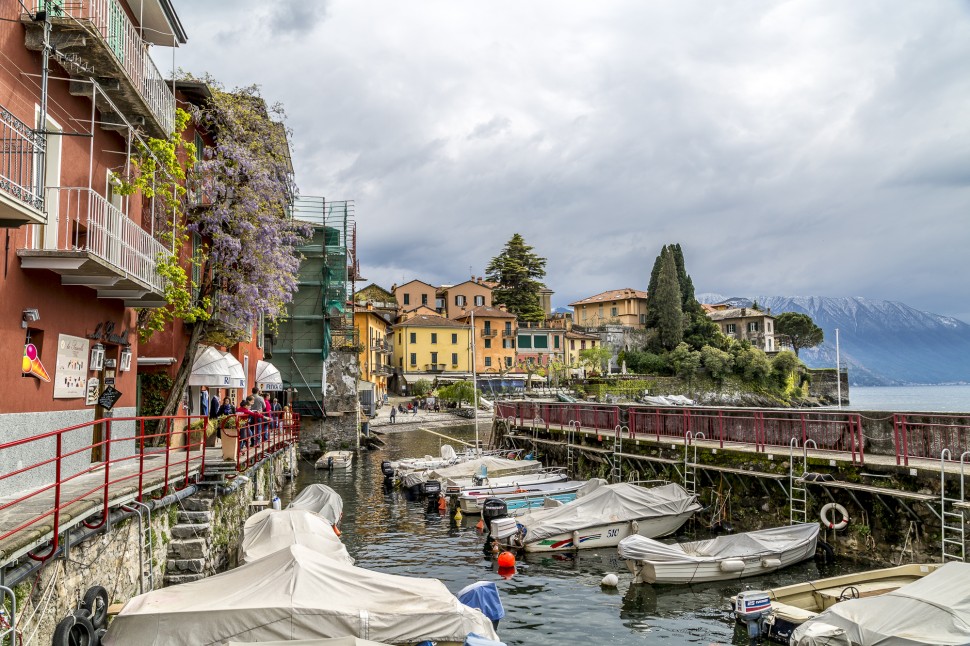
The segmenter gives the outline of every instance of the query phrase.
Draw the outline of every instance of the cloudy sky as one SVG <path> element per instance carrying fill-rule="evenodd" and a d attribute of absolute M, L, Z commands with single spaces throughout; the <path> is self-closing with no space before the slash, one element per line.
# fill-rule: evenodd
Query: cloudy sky
<path fill-rule="evenodd" d="M 654 258 L 664 243 L 681 242 L 697 291 L 731 294 L 854 296 L 901 301 L 924 310 L 970 320 L 970 4 L 967 0 L 876 1 L 646 0 L 415 0 L 173 0 L 190 38 L 176 53 L 177 65 L 196 74 L 210 73 L 230 87 L 257 83 L 268 100 L 285 104 L 301 194 L 355 200 L 363 276 L 386 287 L 416 277 L 432 283 L 452 283 L 480 273 L 513 233 L 520 232 L 548 262 L 547 284 L 555 291 L 554 306 L 621 286 L 645 289 Z M 171 66 L 170 50 L 155 50 L 161 66 Z"/>

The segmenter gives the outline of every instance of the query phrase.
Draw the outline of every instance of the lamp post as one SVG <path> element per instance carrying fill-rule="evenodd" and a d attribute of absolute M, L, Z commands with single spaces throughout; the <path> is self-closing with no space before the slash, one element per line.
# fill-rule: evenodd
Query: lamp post
<path fill-rule="evenodd" d="M 837 375 L 837 387 L 838 407 L 841 411 L 842 406 L 841 393 L 841 375 L 840 358 L 839 335 L 839 329 L 835 328 L 836 346 Z"/>

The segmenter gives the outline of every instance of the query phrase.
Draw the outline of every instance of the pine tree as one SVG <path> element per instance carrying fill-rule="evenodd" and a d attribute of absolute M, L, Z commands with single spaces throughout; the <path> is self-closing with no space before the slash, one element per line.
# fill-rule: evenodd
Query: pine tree
<path fill-rule="evenodd" d="M 544 320 L 545 314 L 540 302 L 539 291 L 546 286 L 541 280 L 546 274 L 545 269 L 547 259 L 533 253 L 533 247 L 526 244 L 523 237 L 516 232 L 505 246 L 499 255 L 491 259 L 486 269 L 486 279 L 499 284 L 493 291 L 493 303 L 506 305 L 510 313 L 515 314 L 521 321 L 540 322 Z"/>

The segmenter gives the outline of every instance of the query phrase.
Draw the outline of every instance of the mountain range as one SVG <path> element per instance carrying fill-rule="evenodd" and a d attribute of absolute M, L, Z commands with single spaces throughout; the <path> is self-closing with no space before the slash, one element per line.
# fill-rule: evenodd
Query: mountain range
<path fill-rule="evenodd" d="M 842 365 L 847 366 L 850 384 L 864 386 L 970 383 L 970 325 L 958 319 L 917 310 L 900 302 L 872 300 L 860 297 L 839 298 L 766 296 L 750 297 L 727 297 L 711 292 L 696 296 L 700 302 L 710 304 L 728 302 L 737 307 L 750 307 L 754 304 L 776 316 L 784 312 L 797 312 L 809 315 L 824 332 L 825 341 L 819 347 L 800 350 L 799 358 L 812 368 L 836 367 L 836 328 L 839 335 L 839 357 Z"/>

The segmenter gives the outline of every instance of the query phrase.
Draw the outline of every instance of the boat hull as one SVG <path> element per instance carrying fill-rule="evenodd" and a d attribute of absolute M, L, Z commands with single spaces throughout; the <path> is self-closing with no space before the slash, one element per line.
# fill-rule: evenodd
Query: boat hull
<path fill-rule="evenodd" d="M 648 518 L 601 525 L 585 528 L 569 533 L 558 534 L 533 542 L 527 542 L 524 546 L 525 552 L 558 552 L 609 547 L 616 547 L 621 540 L 635 533 L 650 538 L 665 536 L 674 533 L 693 515 L 695 510 L 691 509 L 680 514 Z M 634 527 L 633 522 L 636 522 L 636 532 L 633 531 Z"/>
<path fill-rule="evenodd" d="M 338 451 L 334 452 L 329 452 L 320 457 L 315 464 L 315 469 L 346 469 L 352 467 L 353 457 L 353 453 L 349 451 Z"/>
<path fill-rule="evenodd" d="M 717 581 L 730 580 L 766 574 L 813 557 L 815 553 L 815 539 L 810 542 L 780 553 L 764 553 L 727 559 L 712 559 L 699 562 L 688 561 L 678 562 L 648 562 L 626 559 L 627 567 L 634 576 L 634 583 L 684 584 Z M 737 570 L 732 568 L 728 570 L 721 564 L 727 561 L 743 563 L 743 569 Z"/>
<path fill-rule="evenodd" d="M 484 501 L 489 498 L 500 498 L 509 505 L 509 512 L 512 513 L 514 507 L 521 512 L 529 508 L 541 507 L 543 499 L 549 497 L 565 501 L 562 497 L 565 494 L 572 494 L 570 500 L 575 499 L 576 493 L 585 483 L 580 481 L 572 484 L 567 481 L 553 482 L 546 482 L 535 485 L 522 485 L 521 489 L 517 486 L 473 490 L 463 494 L 458 500 L 463 514 L 480 514 Z M 538 504 L 526 505 L 512 505 L 517 501 L 532 501 L 537 500 Z"/>

